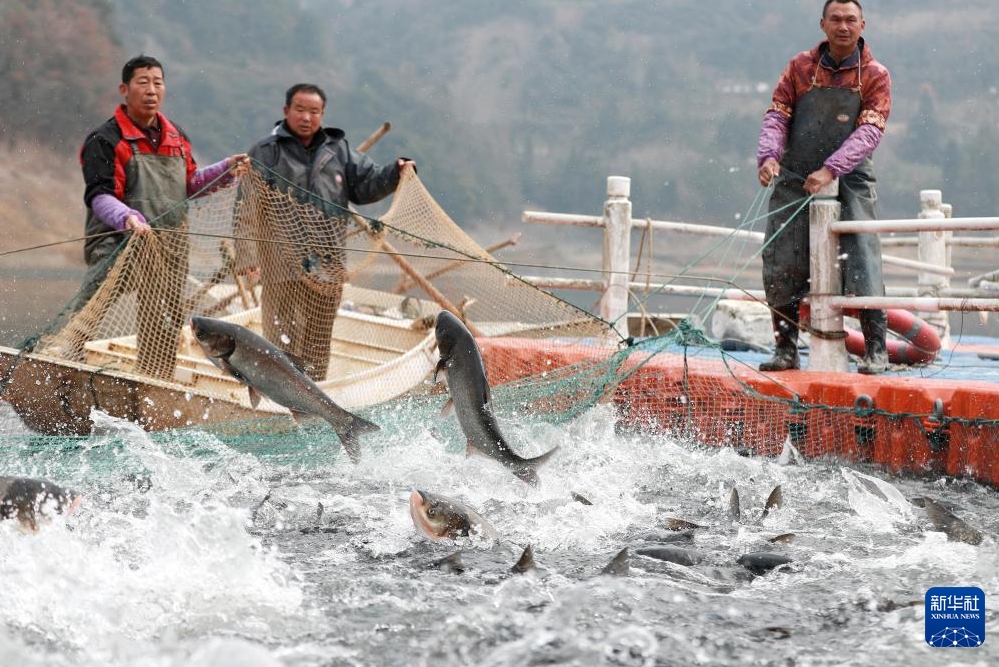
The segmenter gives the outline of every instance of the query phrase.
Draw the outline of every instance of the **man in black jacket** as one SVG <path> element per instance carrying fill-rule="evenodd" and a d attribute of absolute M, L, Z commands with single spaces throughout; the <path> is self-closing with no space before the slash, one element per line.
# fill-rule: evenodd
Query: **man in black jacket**
<path fill-rule="evenodd" d="M 287 90 L 283 121 L 278 122 L 271 133 L 248 150 L 257 170 L 272 188 L 285 191 L 305 206 L 294 226 L 280 225 L 280 220 L 265 209 L 262 215 L 264 228 L 256 231 L 272 243 L 258 241 L 262 288 L 261 299 L 263 335 L 304 362 L 306 372 L 316 381 L 325 379 L 329 363 L 332 328 L 341 299 L 345 272 L 343 247 L 350 203 L 361 205 L 377 202 L 395 191 L 402 168 L 415 164 L 403 157 L 388 165 L 378 165 L 367 156 L 350 147 L 342 130 L 323 127 L 322 121 L 326 106 L 326 94 L 315 84 L 296 84 Z"/>

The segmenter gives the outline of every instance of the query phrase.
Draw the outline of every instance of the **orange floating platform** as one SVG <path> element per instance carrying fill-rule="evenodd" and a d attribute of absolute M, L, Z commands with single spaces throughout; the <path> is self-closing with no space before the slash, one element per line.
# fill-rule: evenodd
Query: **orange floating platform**
<path fill-rule="evenodd" d="M 600 346 L 567 345 L 564 350 L 537 347 L 522 339 L 479 339 L 491 384 L 498 385 L 528 376 L 551 375 L 559 368 L 614 365 L 616 380 L 602 399 L 616 404 L 621 426 L 662 431 L 710 445 L 744 448 L 760 455 L 779 456 L 787 439 L 806 457 L 833 457 L 846 461 L 875 463 L 894 473 L 935 474 L 969 478 L 999 487 L 999 383 L 964 379 L 932 379 L 891 374 L 871 377 L 854 373 L 821 373 L 798 371 L 764 374 L 752 365 L 700 348 L 652 354 L 639 349 L 627 355 Z"/>

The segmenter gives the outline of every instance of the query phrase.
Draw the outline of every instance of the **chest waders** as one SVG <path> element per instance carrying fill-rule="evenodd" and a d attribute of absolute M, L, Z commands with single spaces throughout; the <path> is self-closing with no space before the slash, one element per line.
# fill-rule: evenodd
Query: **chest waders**
<path fill-rule="evenodd" d="M 807 196 L 803 179 L 823 166 L 824 161 L 838 149 L 853 131 L 862 103 L 860 89 L 820 87 L 814 85 L 796 103 L 786 151 L 781 161 L 781 175 L 771 196 L 763 261 L 763 281 L 768 303 L 772 307 L 777 349 L 773 358 L 760 365 L 764 372 L 799 368 L 797 346 L 800 301 L 809 292 L 809 223 L 807 207 L 799 211 L 801 200 Z M 884 294 L 879 237 L 875 234 L 844 234 L 839 236 L 843 292 L 860 296 L 880 296 Z M 842 220 L 876 219 L 876 196 L 872 160 L 868 157 L 851 172 L 840 178 L 838 198 L 842 207 Z M 885 339 L 887 325 L 884 311 L 863 310 L 860 319 L 867 352 L 860 366 L 861 372 L 879 372 L 887 366 Z M 859 64 L 856 74 L 860 82 Z"/>
<path fill-rule="evenodd" d="M 133 156 L 126 166 L 125 204 L 143 213 L 153 228 L 172 231 L 148 234 L 133 240 L 137 247 L 126 283 L 137 295 L 137 355 L 135 372 L 164 379 L 173 379 L 178 338 L 187 314 L 182 312 L 182 297 L 188 271 L 189 241 L 186 232 L 187 207 L 186 158 L 182 151 L 177 155 L 141 154 L 133 144 Z"/>
<path fill-rule="evenodd" d="M 264 225 L 254 236 L 280 242 L 257 244 L 261 270 L 261 316 L 263 336 L 302 361 L 305 372 L 316 382 L 326 380 L 330 363 L 332 333 L 346 278 L 345 246 L 348 221 L 345 216 L 349 205 L 346 179 L 350 163 L 349 150 L 346 163 L 338 160 L 332 147 L 324 142 L 315 152 L 298 152 L 301 148 L 293 145 L 295 152 L 280 151 L 272 164 L 262 163 L 291 183 L 305 184 L 296 188 L 268 175 L 268 184 L 277 190 L 285 190 L 300 206 L 296 207 L 295 225 Z M 262 205 L 266 207 L 261 216 L 264 221 L 281 221 L 280 211 L 270 212 L 270 205 L 286 208 L 288 203 L 265 197 Z M 337 179 L 331 172 L 336 169 Z"/>

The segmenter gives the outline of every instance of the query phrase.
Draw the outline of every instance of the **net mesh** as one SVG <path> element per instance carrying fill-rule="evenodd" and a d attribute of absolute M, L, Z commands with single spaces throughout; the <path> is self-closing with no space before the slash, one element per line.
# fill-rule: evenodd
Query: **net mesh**
<path fill-rule="evenodd" d="M 429 415 L 443 402 L 442 389 L 429 384 L 436 362 L 432 318 L 443 308 L 460 315 L 476 335 L 486 361 L 495 412 L 502 418 L 527 415 L 551 422 L 569 420 L 600 402 L 613 404 L 622 427 L 661 432 L 700 443 L 738 447 L 760 454 L 781 454 L 790 443 L 804 455 L 879 462 L 895 470 L 967 475 L 999 483 L 999 408 L 989 396 L 959 386 L 905 385 L 887 377 L 856 385 L 757 373 L 756 363 L 705 338 L 699 327 L 717 303 L 703 298 L 673 330 L 623 346 L 612 325 L 522 280 L 474 241 L 437 205 L 413 171 L 405 170 L 388 212 L 376 220 L 295 191 L 258 166 L 232 186 L 219 188 L 187 202 L 187 219 L 180 228 L 131 237 L 113 258 L 107 277 L 82 309 L 61 316 L 33 347 L 38 358 L 87 363 L 84 375 L 24 375 L 8 369 L 6 398 L 23 414 L 34 410 L 39 430 L 83 430 L 78 422 L 44 422 L 52 391 L 60 392 L 61 411 L 85 415 L 94 407 L 141 422 L 148 428 L 205 428 L 258 454 L 288 431 L 286 410 L 265 400 L 254 410 L 244 387 L 206 360 L 185 325 L 193 314 L 227 318 L 254 329 L 306 361 L 309 372 L 339 404 L 387 423 L 400 402 L 410 402 Z M 747 271 L 746 250 L 734 236 L 717 243 L 691 263 L 702 276 Z M 103 372 L 113 370 L 141 379 L 144 393 L 103 386 Z M 703 259 L 713 253 L 718 266 L 707 268 Z"/>
<path fill-rule="evenodd" d="M 310 376 L 347 408 L 376 404 L 420 388 L 435 364 L 433 329 L 435 313 L 446 308 L 461 316 L 476 335 L 545 341 L 556 347 L 600 345 L 611 336 L 607 324 L 569 304 L 521 281 L 459 228 L 437 204 L 412 170 L 405 170 L 387 213 L 375 220 L 298 191 L 261 169 L 253 169 L 237 183 L 189 201 L 186 222 L 176 229 L 132 236 L 114 257 L 104 282 L 78 312 L 68 314 L 33 346 L 36 354 L 154 379 L 178 389 L 196 390 L 199 395 L 248 407 L 249 397 L 239 383 L 206 360 L 186 324 L 194 314 L 221 317 L 249 327 L 300 358 Z M 281 412 L 281 407 L 264 402 L 263 409 Z"/>

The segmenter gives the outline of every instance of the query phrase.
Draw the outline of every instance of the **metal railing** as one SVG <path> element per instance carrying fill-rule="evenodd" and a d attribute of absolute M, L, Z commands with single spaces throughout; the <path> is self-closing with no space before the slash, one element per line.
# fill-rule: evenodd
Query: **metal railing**
<path fill-rule="evenodd" d="M 949 325 L 945 310 L 999 311 L 999 299 L 981 298 L 981 290 L 951 289 L 950 278 L 956 273 L 950 264 L 950 246 L 971 246 L 990 247 L 999 245 L 999 237 L 954 237 L 953 231 L 999 230 L 999 218 L 952 218 L 950 206 L 943 203 L 940 190 L 925 190 L 920 193 L 921 211 L 917 219 L 841 221 L 837 180 L 810 201 L 810 263 L 812 292 L 809 296 L 812 328 L 826 332 L 843 331 L 843 309 L 886 309 L 899 308 L 917 311 L 938 332 L 945 347 L 948 343 Z M 631 218 L 630 178 L 613 175 L 607 179 L 607 198 L 602 216 L 594 216 L 525 211 L 522 220 L 527 223 L 604 228 L 602 280 L 573 279 L 524 276 L 525 281 L 545 288 L 602 291 L 597 313 L 608 322 L 612 322 L 622 336 L 627 336 L 627 315 L 630 290 L 651 289 L 667 294 L 764 301 L 763 291 L 690 285 L 641 283 L 631 280 L 631 230 L 654 229 L 676 233 L 729 237 L 762 243 L 763 233 L 708 225 Z M 917 286 L 887 288 L 885 297 L 850 297 L 841 295 L 838 235 L 842 233 L 908 233 L 916 236 L 882 238 L 884 246 L 917 245 L 918 260 L 882 255 L 883 262 L 917 272 Z M 812 337 L 808 370 L 846 370 L 848 358 L 842 337 Z"/>

